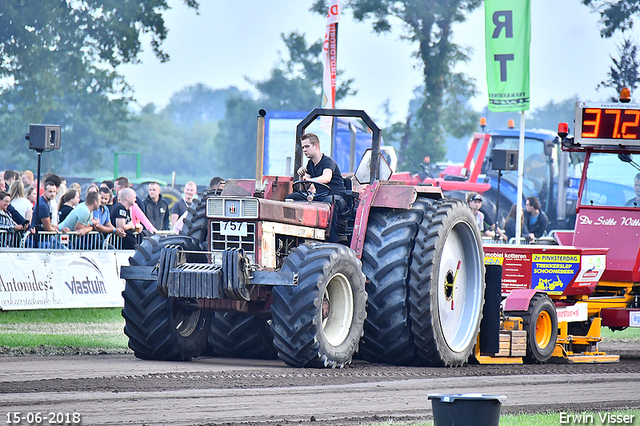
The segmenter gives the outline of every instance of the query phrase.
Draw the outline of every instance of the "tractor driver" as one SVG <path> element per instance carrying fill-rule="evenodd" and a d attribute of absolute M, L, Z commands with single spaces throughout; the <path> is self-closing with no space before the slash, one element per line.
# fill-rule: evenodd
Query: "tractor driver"
<path fill-rule="evenodd" d="M 316 194 L 312 199 L 313 201 L 334 203 L 330 233 L 328 241 L 333 242 L 337 242 L 337 213 L 340 208 L 346 204 L 344 200 L 345 191 L 344 181 L 337 163 L 330 157 L 325 155 L 321 152 L 319 139 L 317 135 L 309 132 L 301 137 L 301 142 L 304 155 L 309 159 L 307 165 L 299 168 L 297 174 L 301 180 L 326 184 L 331 190 L 328 194 L 326 188 L 319 185 L 316 189 Z M 302 193 L 294 192 L 286 197 L 286 199 L 296 201 L 307 201 L 307 199 Z"/>

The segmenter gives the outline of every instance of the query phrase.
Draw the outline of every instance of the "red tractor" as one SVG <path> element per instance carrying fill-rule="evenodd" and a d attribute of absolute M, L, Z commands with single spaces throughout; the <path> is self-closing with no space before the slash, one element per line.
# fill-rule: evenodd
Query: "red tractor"
<path fill-rule="evenodd" d="M 285 202 L 285 196 L 295 190 L 309 194 L 308 182 L 294 182 L 290 176 L 261 176 L 263 115 L 259 117 L 256 180 L 228 180 L 221 194 L 202 193 L 198 205 L 191 208 L 180 236 L 147 238 L 136 250 L 128 267 L 122 267 L 121 276 L 126 279 L 123 314 L 130 347 L 138 358 L 161 360 L 187 360 L 205 353 L 228 357 L 268 358 L 277 356 L 289 365 L 299 367 L 341 367 L 350 362 L 357 350 L 368 361 L 405 365 L 411 364 L 456 366 L 464 364 L 472 354 L 481 320 L 485 289 L 483 255 L 480 233 L 469 208 L 462 201 L 443 198 L 440 187 L 414 186 L 388 180 L 391 172 L 380 154 L 380 130 L 364 111 L 315 109 L 297 126 L 295 170 L 302 164 L 301 138 L 307 126 L 320 116 L 357 117 L 372 131 L 372 145 L 354 176 L 343 178 L 347 189 L 346 203 Z M 337 213 L 339 245 L 326 242 L 334 209 Z"/>

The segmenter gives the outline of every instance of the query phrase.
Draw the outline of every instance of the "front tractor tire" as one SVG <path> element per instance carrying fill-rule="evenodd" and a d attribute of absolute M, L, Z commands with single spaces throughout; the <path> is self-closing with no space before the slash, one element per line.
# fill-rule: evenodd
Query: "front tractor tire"
<path fill-rule="evenodd" d="M 485 287 L 484 268 L 484 256 L 479 229 L 469 207 L 459 200 L 444 199 L 433 203 L 425 212 L 416 239 L 411 266 L 411 275 L 409 281 L 409 297 L 411 329 L 420 363 L 428 366 L 460 366 L 467 362 L 474 348 L 481 321 Z"/>
<path fill-rule="evenodd" d="M 527 333 L 527 346 L 526 355 L 523 360 L 528 363 L 544 363 L 548 361 L 554 352 L 557 340 L 558 326 L 558 322 L 557 315 L 554 303 L 546 294 L 538 293 L 531 298 L 527 312 L 523 314 L 522 312 L 506 312 L 505 315 L 510 316 L 520 316 L 523 321 L 523 328 Z"/>
<path fill-rule="evenodd" d="M 278 286 L 274 288 L 273 303 L 271 307 L 272 321 L 271 326 L 278 355 L 286 364 L 295 367 L 323 367 L 340 368 L 351 362 L 353 355 L 357 350 L 359 341 L 363 334 L 363 326 L 366 314 L 366 304 L 365 277 L 361 270 L 361 264 L 352 250 L 342 245 L 324 244 L 305 244 L 293 249 L 284 262 L 282 270 L 298 273 L 298 286 Z"/>
<path fill-rule="evenodd" d="M 159 291 L 156 280 L 147 280 L 127 279 L 123 293 L 124 303 L 122 314 L 125 320 L 124 332 L 129 338 L 129 347 L 133 350 L 136 357 L 149 360 L 171 360 L 180 361 L 189 360 L 201 354 L 206 346 L 209 314 L 198 309 L 194 303 L 172 300 Z M 168 236 L 163 238 L 152 236 L 136 247 L 135 253 L 130 259 L 130 266 L 154 266 L 158 263 L 162 249 L 169 246 L 177 246 L 187 250 L 199 250 L 197 242 L 193 238 L 182 236 Z M 192 262 L 202 260 L 206 260 L 206 256 L 190 255 L 186 259 Z"/>

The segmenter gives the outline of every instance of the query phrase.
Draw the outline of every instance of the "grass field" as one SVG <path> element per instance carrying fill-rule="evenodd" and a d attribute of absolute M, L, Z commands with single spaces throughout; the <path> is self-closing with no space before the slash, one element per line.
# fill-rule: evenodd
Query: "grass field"
<path fill-rule="evenodd" d="M 123 332 L 124 320 L 120 314 L 121 308 L 105 308 L 101 309 L 62 309 L 23 311 L 0 311 L 0 347 L 6 353 L 8 348 L 25 348 L 39 349 L 35 352 L 55 353 L 59 352 L 54 348 L 67 348 L 65 352 L 87 352 L 87 350 L 110 352 L 120 352 L 127 351 L 127 339 Z"/>
<path fill-rule="evenodd" d="M 114 351 L 127 350 L 127 339 L 123 332 L 124 322 L 120 308 L 103 308 L 99 309 L 62 309 L 40 310 L 10 311 L 0 311 L 0 347 L 9 348 L 25 348 L 43 346 L 50 348 L 61 347 L 70 348 L 89 348 L 97 350 Z M 614 332 L 605 327 L 602 332 L 604 340 L 640 342 L 640 328 L 630 329 Z"/>
<path fill-rule="evenodd" d="M 37 323 L 35 324 L 48 323 L 56 324 L 63 323 L 99 323 L 122 322 L 124 325 L 124 320 L 121 315 L 121 308 L 101 308 L 97 309 L 59 309 L 37 310 L 5 311 L 0 311 L 0 324 L 23 323 Z"/>
<path fill-rule="evenodd" d="M 607 340 L 618 341 L 631 341 L 640 342 L 640 328 L 628 328 L 624 330 L 620 331 L 612 331 L 608 328 L 603 328 L 601 332 L 603 339 Z"/>
<path fill-rule="evenodd" d="M 624 415 L 630 422 L 625 423 L 632 425 L 640 425 L 640 409 L 629 409 L 607 412 L 603 411 L 597 412 L 566 412 L 562 418 L 561 413 L 539 414 L 507 415 L 501 416 L 500 423 L 501 426 L 557 426 L 563 424 L 578 424 L 578 421 L 571 421 L 571 418 L 575 420 L 579 419 L 584 423 L 596 426 L 601 426 L 613 424 L 608 421 L 614 416 L 616 420 L 624 420 Z M 615 423 L 620 425 L 621 422 Z M 568 416 L 575 416 L 572 418 Z"/>

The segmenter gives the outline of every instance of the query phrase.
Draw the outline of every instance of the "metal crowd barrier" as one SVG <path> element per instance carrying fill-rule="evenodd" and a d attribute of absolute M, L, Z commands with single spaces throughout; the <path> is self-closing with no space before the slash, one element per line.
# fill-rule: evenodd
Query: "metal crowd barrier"
<path fill-rule="evenodd" d="M 51 250 L 123 250 L 123 239 L 114 234 L 105 234 L 95 231 L 88 232 L 84 235 L 80 235 L 74 231 L 65 233 L 41 231 L 36 235 L 29 232 L 20 232 L 0 230 L 0 248 L 35 248 Z M 135 233 L 136 244 L 140 244 L 147 234 L 139 233 Z M 158 231 L 157 234 L 162 235 L 172 234 L 174 231 Z"/>
<path fill-rule="evenodd" d="M 5 248 L 3 247 L 19 248 L 23 236 L 23 232 L 18 232 L 11 230 L 10 231 L 4 230 L 0 230 L 0 247 Z"/>
<path fill-rule="evenodd" d="M 483 236 L 482 239 L 482 243 L 485 244 L 514 244 L 527 245 L 531 243 L 531 242 L 524 237 L 521 237 L 519 243 L 517 242 L 515 237 L 510 238 L 508 242 L 504 241 L 503 239 L 499 239 L 497 240 L 493 237 L 489 237 Z"/>

